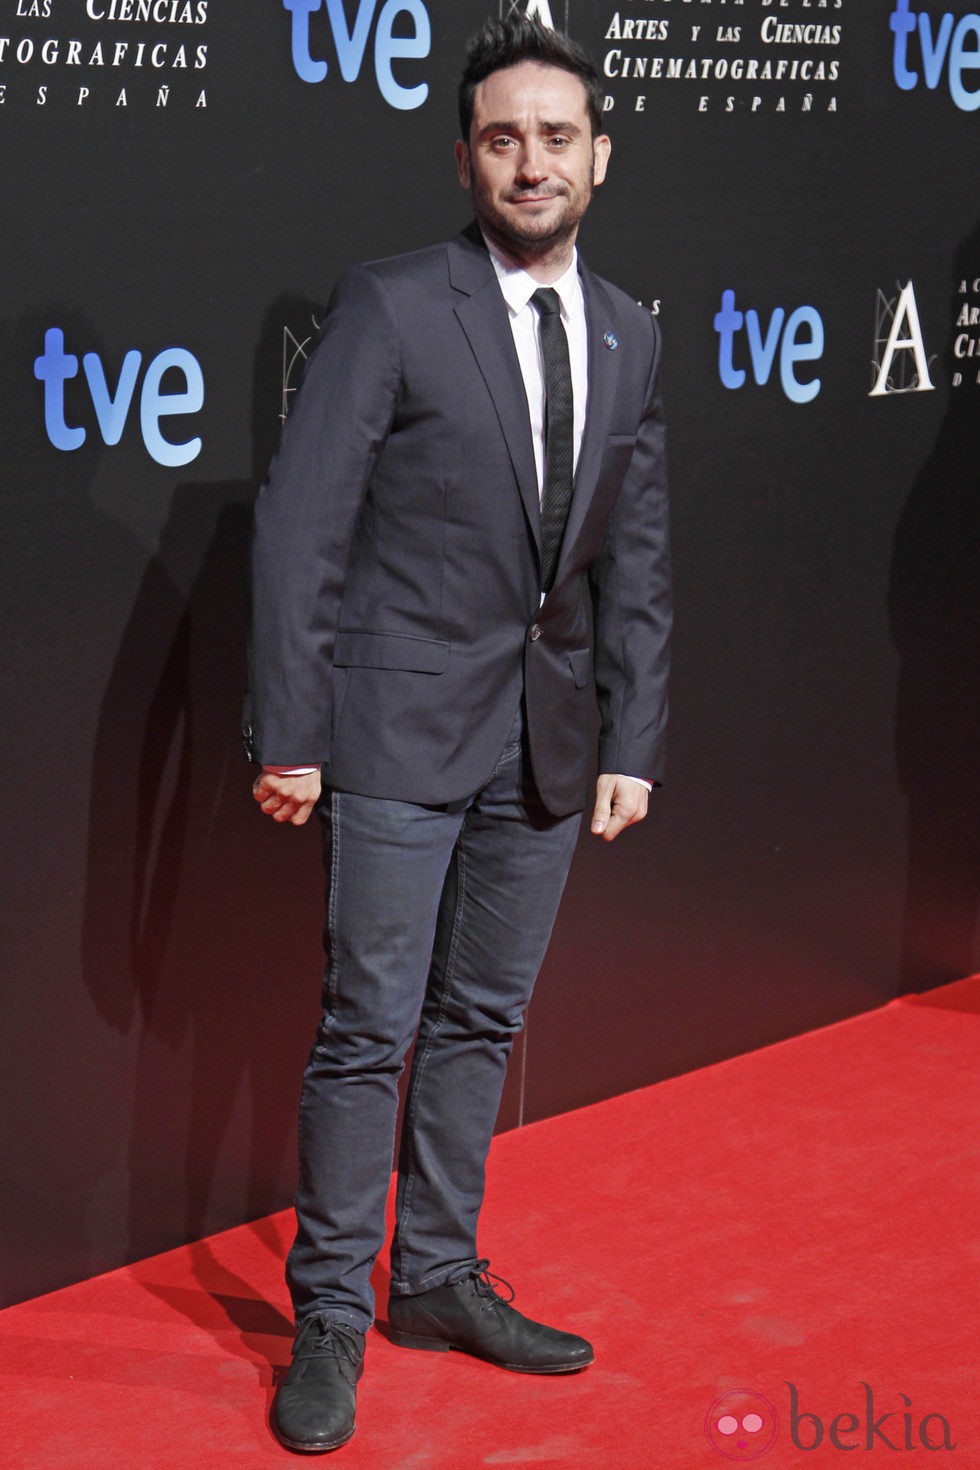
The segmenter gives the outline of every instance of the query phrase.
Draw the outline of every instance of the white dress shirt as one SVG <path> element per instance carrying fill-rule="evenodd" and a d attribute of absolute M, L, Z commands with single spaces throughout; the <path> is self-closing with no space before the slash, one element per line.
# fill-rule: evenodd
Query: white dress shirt
<path fill-rule="evenodd" d="M 490 255 L 507 307 L 528 403 L 540 501 L 544 491 L 545 459 L 546 382 L 538 312 L 530 298 L 541 285 L 523 269 L 508 262 L 487 242 Z M 578 268 L 577 251 L 573 251 L 573 258 L 567 270 L 552 286 L 560 300 L 562 321 L 567 335 L 573 395 L 573 468 L 577 466 L 585 422 L 588 391 L 588 354 L 585 303 Z"/>

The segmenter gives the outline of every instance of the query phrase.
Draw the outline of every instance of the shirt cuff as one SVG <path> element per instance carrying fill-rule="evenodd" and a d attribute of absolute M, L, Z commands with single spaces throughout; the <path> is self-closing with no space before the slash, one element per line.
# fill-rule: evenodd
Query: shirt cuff
<path fill-rule="evenodd" d="M 262 768 L 264 772 L 271 774 L 283 776 L 296 776 L 312 774 L 320 769 L 319 766 L 287 766 L 265 765 Z"/>
<path fill-rule="evenodd" d="M 643 786 L 648 792 L 652 792 L 653 787 L 651 782 L 645 779 L 620 773 L 620 778 L 637 782 Z"/>

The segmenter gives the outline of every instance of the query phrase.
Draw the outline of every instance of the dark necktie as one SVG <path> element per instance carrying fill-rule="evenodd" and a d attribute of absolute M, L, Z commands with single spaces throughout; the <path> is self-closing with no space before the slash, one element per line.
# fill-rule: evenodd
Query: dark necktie
<path fill-rule="evenodd" d="M 567 336 L 560 314 L 560 298 L 552 288 L 540 288 L 530 297 L 539 314 L 546 387 L 545 475 L 541 511 L 541 568 L 542 590 L 548 592 L 553 582 L 572 496 L 573 480 L 573 396 Z"/>

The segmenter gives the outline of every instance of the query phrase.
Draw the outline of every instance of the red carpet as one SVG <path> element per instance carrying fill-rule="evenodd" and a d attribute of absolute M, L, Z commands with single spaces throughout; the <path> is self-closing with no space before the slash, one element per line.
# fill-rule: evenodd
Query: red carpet
<path fill-rule="evenodd" d="M 518 1306 L 593 1338 L 598 1361 L 583 1375 L 546 1379 L 509 1375 L 457 1354 L 410 1353 L 371 1333 L 355 1440 L 324 1462 L 362 1470 L 473 1470 L 478 1466 L 709 1468 L 752 1458 L 768 1467 L 839 1465 L 849 1449 L 865 1452 L 860 1464 L 889 1464 L 896 1453 L 941 1465 L 980 1467 L 980 1434 L 972 1390 L 976 1335 L 969 1242 L 976 1207 L 969 1170 L 977 1123 L 971 1118 L 980 977 L 587 1109 L 504 1135 L 494 1145 L 481 1244 L 498 1272 L 518 1284 Z M 250 1467 L 298 1463 L 271 1440 L 266 1423 L 274 1366 L 288 1361 L 289 1327 L 280 1265 L 291 1227 L 283 1214 L 0 1312 L 0 1463 L 5 1467 Z"/>

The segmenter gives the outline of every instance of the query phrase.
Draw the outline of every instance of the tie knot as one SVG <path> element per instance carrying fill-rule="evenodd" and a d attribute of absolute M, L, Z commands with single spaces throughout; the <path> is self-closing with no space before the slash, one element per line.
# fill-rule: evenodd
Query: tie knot
<path fill-rule="evenodd" d="M 561 306 L 560 297 L 554 289 L 545 287 L 537 289 L 530 299 L 542 316 L 551 316 L 560 314 Z"/>

